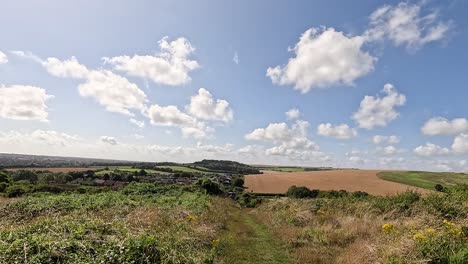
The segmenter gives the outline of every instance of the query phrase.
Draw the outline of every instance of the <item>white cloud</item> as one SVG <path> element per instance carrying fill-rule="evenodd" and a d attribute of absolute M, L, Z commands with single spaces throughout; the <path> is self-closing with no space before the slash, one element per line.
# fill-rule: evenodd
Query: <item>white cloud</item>
<path fill-rule="evenodd" d="M 208 127 L 202 122 L 198 121 L 195 117 L 189 115 L 181 111 L 175 106 L 171 105 L 167 106 L 152 105 L 147 111 L 147 114 L 150 120 L 151 124 L 155 125 L 164 126 L 171 126 L 180 128 L 184 137 L 193 137 L 198 139 L 207 137 L 207 133 L 212 132 L 212 129 Z"/>
<path fill-rule="evenodd" d="M 370 29 L 364 34 L 369 41 L 379 40 L 384 38 L 388 38 L 397 46 L 405 45 L 410 49 L 417 49 L 431 42 L 447 39 L 446 38 L 452 27 L 452 23 L 448 22 L 440 21 L 439 14 L 435 10 L 424 15 L 422 14 L 423 8 L 422 4 L 411 4 L 406 2 L 402 2 L 395 6 L 386 5 L 373 12 L 370 17 Z"/>
<path fill-rule="evenodd" d="M 46 90 L 41 88 L 32 86 L 15 85 L 8 87 L 0 86 L 0 117 L 2 118 L 18 120 L 31 120 L 48 121 L 48 115 L 46 101 L 54 97 L 46 93 Z"/>
<path fill-rule="evenodd" d="M 159 41 L 160 53 L 156 55 L 147 55 L 121 56 L 109 58 L 103 58 L 105 62 L 112 65 L 116 70 L 123 71 L 132 76 L 144 78 L 148 78 L 156 83 L 174 86 L 185 84 L 190 82 L 191 78 L 189 75 L 190 72 L 200 67 L 197 61 L 188 59 L 196 50 L 186 38 L 179 38 L 168 43 L 168 37 L 164 37 Z"/>
<path fill-rule="evenodd" d="M 360 157 L 356 156 L 352 156 L 348 158 L 349 161 L 354 164 L 361 165 L 365 163 L 365 160 Z"/>
<path fill-rule="evenodd" d="M 286 115 L 288 120 L 292 120 L 297 119 L 299 118 L 301 114 L 299 110 L 300 109 L 294 108 L 289 110 L 285 113 Z"/>
<path fill-rule="evenodd" d="M 445 155 L 450 153 L 450 151 L 448 148 L 444 148 L 435 144 L 431 143 L 425 143 L 427 144 L 423 146 L 419 146 L 414 149 L 414 152 L 419 155 L 424 156 L 428 156 Z"/>
<path fill-rule="evenodd" d="M 57 77 L 80 79 L 86 81 L 78 86 L 80 95 L 84 97 L 93 97 L 97 102 L 105 107 L 107 111 L 120 113 L 126 115 L 133 116 L 130 110 L 144 110 L 146 107 L 147 98 L 145 93 L 135 84 L 130 82 L 125 78 L 115 74 L 107 70 L 90 70 L 85 66 L 79 63 L 73 56 L 71 59 L 63 61 L 56 58 L 47 58 L 42 64 L 50 74 Z"/>
<path fill-rule="evenodd" d="M 468 120 L 464 118 L 458 118 L 451 120 L 445 118 L 439 117 L 435 117 L 430 119 L 425 123 L 421 129 L 422 133 L 426 135 L 455 135 L 464 132 L 468 131 Z"/>
<path fill-rule="evenodd" d="M 190 103 L 187 107 L 188 112 L 195 117 L 204 120 L 209 120 L 227 122 L 231 121 L 233 118 L 233 111 L 226 100 L 222 100 L 218 99 L 215 101 L 211 93 L 204 88 L 200 88 L 197 95 L 192 96 Z"/>
<path fill-rule="evenodd" d="M 377 145 L 384 143 L 393 144 L 397 144 L 400 142 L 400 138 L 397 136 L 393 135 L 389 136 L 375 135 L 372 139 L 373 143 Z"/>
<path fill-rule="evenodd" d="M 330 122 L 325 124 L 320 124 L 317 128 L 317 133 L 320 135 L 328 137 L 332 137 L 338 139 L 349 139 L 357 136 L 357 132 L 356 129 L 351 128 L 347 125 L 345 124 L 337 125 L 333 126 Z"/>
<path fill-rule="evenodd" d="M 223 146 L 210 145 L 202 144 L 201 142 L 197 142 L 197 149 L 202 150 L 207 152 L 216 153 L 230 153 L 233 149 L 234 144 L 230 144 L 228 143 Z"/>
<path fill-rule="evenodd" d="M 0 64 L 4 64 L 8 63 L 8 58 L 6 54 L 1 51 L 0 52 Z"/>
<path fill-rule="evenodd" d="M 452 149 L 455 153 L 464 154 L 468 153 L 468 134 L 465 134 L 463 133 L 457 136 L 456 136 L 452 145 Z"/>
<path fill-rule="evenodd" d="M 103 142 L 107 144 L 113 145 L 117 145 L 118 144 L 117 140 L 113 137 L 107 136 L 103 136 L 99 139 Z"/>
<path fill-rule="evenodd" d="M 365 41 L 363 37 L 359 36 L 351 37 L 344 35 L 343 32 L 338 32 L 333 28 L 311 28 L 303 33 L 299 41 L 294 48 L 295 57 L 289 59 L 288 64 L 284 66 L 268 67 L 266 75 L 271 78 L 273 84 L 284 85 L 294 85 L 295 89 L 303 93 L 307 92 L 314 88 L 324 88 L 329 86 L 342 84 L 347 85 L 352 85 L 355 80 L 374 70 L 374 64 L 377 59 L 361 49 Z"/>
<path fill-rule="evenodd" d="M 23 133 L 16 131 L 0 132 L 0 146 L 2 147 L 2 151 L 11 151 L 11 148 L 14 149 L 16 153 L 21 153 L 21 149 L 34 148 L 35 145 L 41 145 L 45 151 L 53 147 L 65 147 L 76 142 L 80 140 L 77 136 L 71 135 L 64 133 L 59 132 L 52 130 L 36 130 L 30 133 Z M 15 145 L 17 147 L 15 150 Z"/>
<path fill-rule="evenodd" d="M 239 64 L 240 62 L 239 57 L 237 51 L 234 53 L 233 60 L 233 61 L 235 64 Z"/>
<path fill-rule="evenodd" d="M 129 122 L 135 125 L 140 128 L 144 128 L 145 126 L 145 122 L 143 121 L 137 120 L 132 118 L 128 120 L 130 121 Z"/>
<path fill-rule="evenodd" d="M 396 119 L 399 115 L 399 113 L 395 111 L 395 107 L 404 105 L 406 101 L 406 96 L 397 92 L 392 84 L 384 84 L 383 92 L 387 95 L 382 97 L 376 96 L 365 96 L 363 100 L 361 101 L 359 110 L 351 117 L 358 123 L 359 127 L 367 129 L 371 129 L 377 126 L 385 127 L 390 121 Z"/>
<path fill-rule="evenodd" d="M 322 152 L 318 151 L 319 149 L 318 145 L 307 137 L 308 131 L 309 123 L 298 119 L 295 124 L 290 127 L 285 123 L 274 123 L 270 124 L 265 128 L 258 128 L 245 135 L 246 140 L 256 140 L 274 143 L 276 146 L 265 150 L 265 154 L 272 156 L 284 156 L 292 160 L 312 160 L 317 159 L 325 161 L 330 159 Z"/>

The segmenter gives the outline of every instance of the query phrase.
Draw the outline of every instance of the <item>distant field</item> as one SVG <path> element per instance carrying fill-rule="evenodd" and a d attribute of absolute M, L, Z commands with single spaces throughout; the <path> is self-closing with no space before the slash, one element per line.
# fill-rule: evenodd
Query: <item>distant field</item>
<path fill-rule="evenodd" d="M 31 170 L 40 171 L 47 170 L 55 173 L 62 172 L 66 173 L 67 172 L 77 172 L 81 171 L 96 170 L 100 168 L 96 167 L 60 167 L 58 168 L 16 168 L 6 169 L 9 171 L 27 170 Z"/>
<path fill-rule="evenodd" d="M 384 180 L 376 176 L 381 171 L 365 170 L 326 170 L 322 171 L 292 172 L 264 171 L 264 174 L 250 175 L 245 176 L 245 186 L 247 190 L 256 193 L 284 193 L 292 186 L 305 186 L 311 189 L 331 190 L 364 191 L 373 195 L 387 195 L 404 192 L 407 190 L 415 190 L 422 193 L 428 193 L 428 190 L 399 183 Z"/>
<path fill-rule="evenodd" d="M 389 181 L 406 184 L 408 185 L 434 190 L 434 186 L 437 184 L 440 184 L 444 186 L 448 186 L 458 184 L 468 184 L 468 174 L 459 173 L 437 172 L 408 171 L 400 171 L 398 172 L 381 172 L 377 174 L 379 178 Z"/>
<path fill-rule="evenodd" d="M 273 171 L 288 172 L 298 172 L 311 171 L 315 171 L 330 170 L 330 168 L 310 167 L 289 166 L 254 166 L 258 169 L 263 170 Z"/>
<path fill-rule="evenodd" d="M 158 166 L 158 168 L 169 168 L 175 171 L 189 172 L 193 172 L 206 173 L 206 172 L 200 170 L 194 169 L 196 168 L 191 168 L 183 166 L 180 166 L 172 165 L 170 166 Z M 203 169 L 204 168 L 200 167 L 201 168 Z"/>
<path fill-rule="evenodd" d="M 134 168 L 130 167 L 132 166 L 108 166 L 109 170 L 102 170 L 95 173 L 98 175 L 103 175 L 107 173 L 108 174 L 116 170 L 128 172 L 138 172 L 142 169 Z M 146 169 L 144 170 L 148 173 L 152 173 L 167 174 L 164 172 L 158 171 L 150 169 Z"/>

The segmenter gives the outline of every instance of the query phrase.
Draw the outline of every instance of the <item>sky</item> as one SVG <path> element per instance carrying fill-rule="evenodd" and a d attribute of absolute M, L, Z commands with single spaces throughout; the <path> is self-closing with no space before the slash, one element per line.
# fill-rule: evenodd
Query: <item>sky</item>
<path fill-rule="evenodd" d="M 324 1 L 214 1 L 128 1 L 118 0 L 34 1 L 19 0 L 1 2 L 0 31 L 0 153 L 11 153 L 88 157 L 143 161 L 164 161 L 189 162 L 206 158 L 234 160 L 251 164 L 265 164 L 449 171 L 468 171 L 468 89 L 467 85 L 468 1 Z"/>

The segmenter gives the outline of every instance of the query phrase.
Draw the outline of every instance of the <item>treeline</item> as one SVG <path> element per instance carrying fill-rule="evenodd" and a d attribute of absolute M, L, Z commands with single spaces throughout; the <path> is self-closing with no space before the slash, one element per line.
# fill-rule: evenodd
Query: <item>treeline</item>
<path fill-rule="evenodd" d="M 203 161 L 194 162 L 193 165 L 203 167 L 207 169 L 226 172 L 236 174 L 260 174 L 260 171 L 256 168 L 252 167 L 248 165 L 233 161 L 219 160 L 201 160 Z"/>

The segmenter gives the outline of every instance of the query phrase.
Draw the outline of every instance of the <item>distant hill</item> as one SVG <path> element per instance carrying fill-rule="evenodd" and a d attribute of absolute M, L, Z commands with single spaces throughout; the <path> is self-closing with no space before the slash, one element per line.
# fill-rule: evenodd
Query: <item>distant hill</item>
<path fill-rule="evenodd" d="M 259 174 L 260 172 L 258 169 L 245 164 L 233 161 L 221 160 L 201 160 L 203 161 L 194 162 L 193 165 L 199 167 L 205 168 L 211 170 L 222 171 L 241 174 Z"/>
<path fill-rule="evenodd" d="M 50 156 L 36 155 L 13 154 L 0 153 L 0 167 L 8 168 L 17 167 L 15 168 L 28 167 L 80 167 L 108 165 L 116 165 L 134 163 L 130 161 L 112 160 L 108 159 L 97 159 L 91 158 L 71 157 Z"/>

